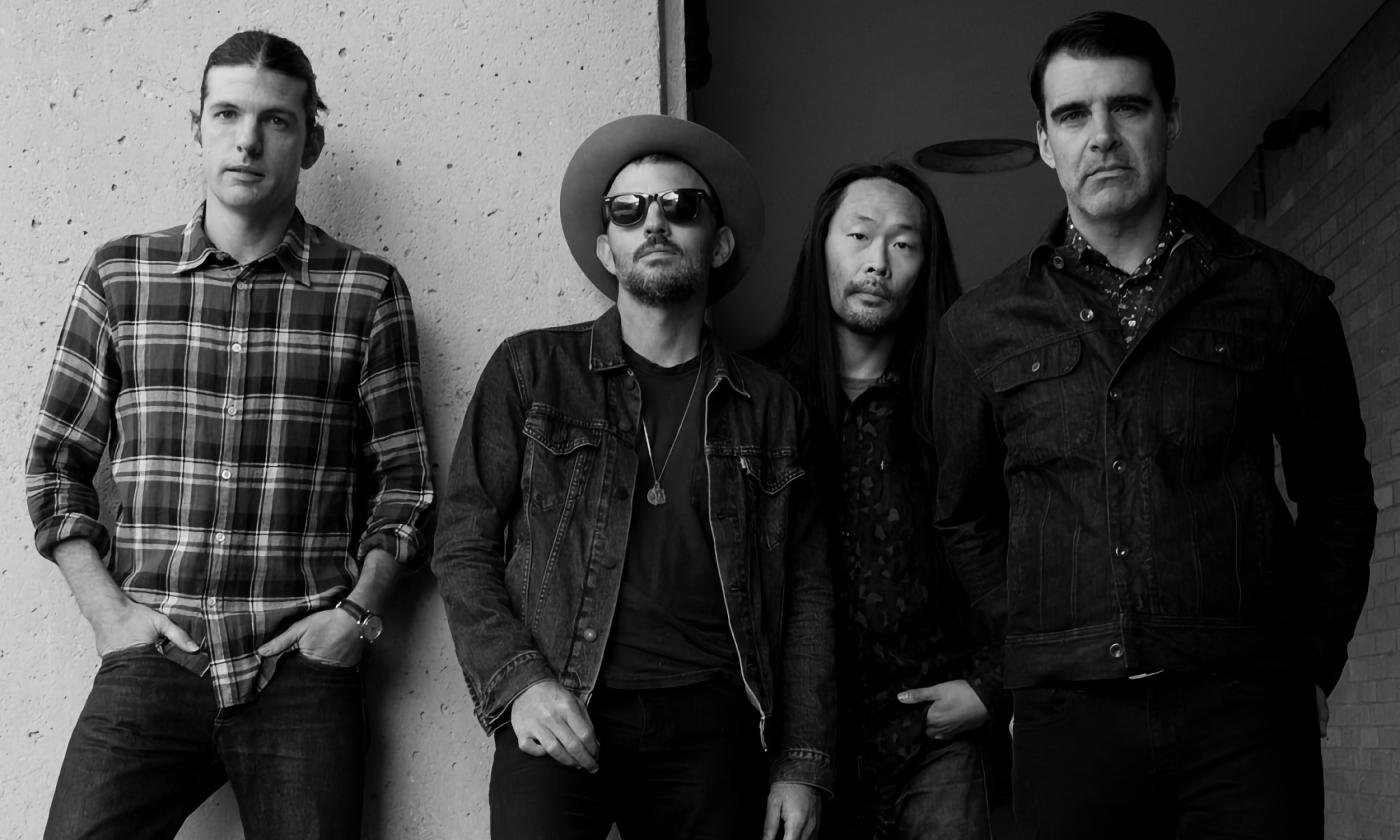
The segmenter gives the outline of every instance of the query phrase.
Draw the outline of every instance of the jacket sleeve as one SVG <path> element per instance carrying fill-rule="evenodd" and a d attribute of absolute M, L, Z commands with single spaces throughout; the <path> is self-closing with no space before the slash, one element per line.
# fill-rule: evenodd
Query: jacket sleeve
<path fill-rule="evenodd" d="M 35 542 L 39 553 L 50 560 L 55 547 L 69 538 L 81 538 L 93 544 L 99 555 L 107 555 L 111 536 L 99 520 L 100 502 L 92 483 L 109 438 L 120 374 L 108 317 L 108 306 L 98 268 L 100 255 L 90 260 L 74 293 L 60 333 L 47 385 L 41 399 L 38 423 L 32 440 L 27 465 L 27 496 L 30 515 L 35 526 Z"/>
<path fill-rule="evenodd" d="M 468 406 L 453 457 L 437 535 L 438 541 L 432 562 L 458 658 L 474 702 L 479 723 L 490 733 L 506 722 L 511 702 L 530 685 L 556 677 L 513 607 L 504 576 L 509 552 L 508 526 L 521 504 L 520 479 L 524 453 L 523 420 L 526 400 L 514 376 L 508 341 L 500 346 L 487 363 Z"/>
<path fill-rule="evenodd" d="M 1365 602 L 1377 519 L 1370 465 L 1366 455 L 1366 437 L 1353 370 L 1340 320 L 1326 293 L 1330 283 L 1314 281 L 1303 298 L 1282 349 L 1281 363 L 1273 367 L 1271 389 L 1277 399 L 1272 408 L 1287 493 L 1296 505 L 1296 553 L 1305 576 L 1304 592 L 1313 593 L 1313 610 L 1307 621 L 1316 684 L 1329 694 L 1339 680 L 1347 658 L 1347 647 Z"/>
<path fill-rule="evenodd" d="M 780 700 L 774 755 L 770 764 L 770 780 L 808 784 L 830 793 L 834 789 L 835 775 L 833 758 L 836 746 L 836 709 L 834 600 L 826 534 L 821 518 L 816 485 L 811 469 L 811 431 L 804 411 L 798 406 L 798 431 L 805 474 L 794 482 L 789 506 L 788 577 L 781 653 Z"/>
<path fill-rule="evenodd" d="M 360 410 L 365 430 L 364 461 L 372 472 L 374 491 L 368 505 L 368 519 L 357 550 L 361 560 L 373 548 L 383 548 L 403 564 L 417 567 L 425 560 L 434 494 L 426 435 L 415 322 L 407 286 L 397 272 L 391 273 L 374 315 L 358 389 Z"/>
<path fill-rule="evenodd" d="M 990 403 L 953 331 L 952 318 L 946 316 L 940 325 L 934 377 L 934 445 L 939 467 L 935 504 L 935 523 L 943 539 L 951 565 L 971 603 L 975 618 L 974 635 L 982 641 L 970 682 L 989 710 L 994 709 L 1001 686 L 1001 657 L 1007 611 L 1006 560 L 1008 529 L 1008 502 L 1004 481 L 1005 448 Z"/>

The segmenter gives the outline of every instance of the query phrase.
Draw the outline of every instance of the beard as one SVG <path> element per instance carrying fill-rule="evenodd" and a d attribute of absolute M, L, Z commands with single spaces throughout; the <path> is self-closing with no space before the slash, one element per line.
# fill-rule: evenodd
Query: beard
<path fill-rule="evenodd" d="M 850 284 L 844 291 L 841 306 L 833 312 L 838 320 L 853 333 L 869 336 L 875 336 L 895 331 L 904 309 L 903 305 L 888 306 L 877 310 L 854 307 L 849 300 L 855 293 L 864 292 L 881 294 L 889 300 L 888 289 L 872 289 L 869 285 Z"/>
<path fill-rule="evenodd" d="M 647 267 L 638 266 L 638 259 L 656 243 L 649 239 L 624 267 L 618 276 L 620 286 L 642 304 L 654 307 L 685 303 L 704 290 L 708 279 L 707 274 L 690 255 L 682 255 L 682 259 L 666 265 Z"/>

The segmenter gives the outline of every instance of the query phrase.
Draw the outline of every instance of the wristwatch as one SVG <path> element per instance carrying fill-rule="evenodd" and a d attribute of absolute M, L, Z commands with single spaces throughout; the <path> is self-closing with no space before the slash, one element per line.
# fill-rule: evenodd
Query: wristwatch
<path fill-rule="evenodd" d="M 345 611 L 355 620 L 359 627 L 360 638 L 367 643 L 373 644 L 382 634 L 384 627 L 382 617 L 347 598 L 342 600 L 337 604 L 337 608 Z"/>

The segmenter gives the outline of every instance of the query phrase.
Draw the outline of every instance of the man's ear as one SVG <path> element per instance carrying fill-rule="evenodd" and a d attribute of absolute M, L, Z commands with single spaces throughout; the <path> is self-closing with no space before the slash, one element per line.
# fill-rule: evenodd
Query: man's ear
<path fill-rule="evenodd" d="M 735 246 L 734 234 L 729 226 L 722 226 L 717 229 L 712 252 L 712 268 L 718 268 L 724 265 L 730 258 Z"/>
<path fill-rule="evenodd" d="M 1183 128 L 1179 99 L 1174 97 L 1170 106 L 1167 111 L 1167 146 L 1169 149 L 1173 146 L 1180 136 Z"/>
<path fill-rule="evenodd" d="M 309 169 L 318 159 L 324 147 L 325 138 L 323 125 L 313 125 L 309 131 L 304 147 L 301 162 L 301 169 Z"/>
<path fill-rule="evenodd" d="M 1056 169 L 1056 163 L 1053 150 L 1048 140 L 1048 134 L 1043 120 L 1037 120 L 1035 126 L 1035 130 L 1040 157 L 1047 166 L 1052 169 Z"/>
<path fill-rule="evenodd" d="M 193 137 L 196 144 L 202 146 L 202 137 L 200 119 L 200 112 L 192 109 L 190 112 L 191 128 Z"/>
<path fill-rule="evenodd" d="M 613 253 L 606 234 L 605 233 L 597 235 L 596 246 L 595 252 L 600 262 L 608 272 L 616 276 L 617 270 Z"/>

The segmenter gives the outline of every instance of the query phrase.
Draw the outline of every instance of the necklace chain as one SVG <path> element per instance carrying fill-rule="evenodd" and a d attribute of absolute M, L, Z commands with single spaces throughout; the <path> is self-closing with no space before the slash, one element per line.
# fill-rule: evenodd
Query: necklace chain
<path fill-rule="evenodd" d="M 682 432 L 695 396 L 704 366 L 702 357 L 698 364 L 695 378 L 675 434 L 659 471 L 657 469 L 644 410 L 641 415 L 645 443 L 654 482 L 646 494 L 647 501 L 654 506 L 665 505 L 667 496 L 661 485 L 661 481 Z"/>

